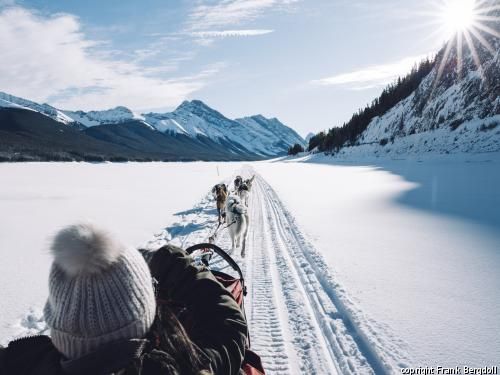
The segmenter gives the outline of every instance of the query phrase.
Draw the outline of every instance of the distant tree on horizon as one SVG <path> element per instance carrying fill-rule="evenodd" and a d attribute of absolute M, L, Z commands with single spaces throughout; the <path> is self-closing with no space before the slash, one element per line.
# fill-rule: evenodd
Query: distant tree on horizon
<path fill-rule="evenodd" d="M 296 143 L 292 146 L 289 147 L 288 151 L 288 155 L 296 155 L 301 152 L 304 152 L 304 147 L 301 145 Z"/>

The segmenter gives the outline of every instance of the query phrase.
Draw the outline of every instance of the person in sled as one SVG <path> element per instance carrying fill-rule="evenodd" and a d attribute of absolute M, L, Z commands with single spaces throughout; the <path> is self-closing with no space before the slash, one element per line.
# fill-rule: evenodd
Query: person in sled
<path fill-rule="evenodd" d="M 109 374 L 122 375 L 139 374 L 143 375 L 178 374 L 239 374 L 245 351 L 247 327 L 243 314 L 231 295 L 206 268 L 193 266 L 193 261 L 182 249 L 166 246 L 154 252 L 144 252 L 144 258 L 138 250 L 123 245 L 106 232 L 90 224 L 77 224 L 62 229 L 54 238 L 51 249 L 54 258 L 49 277 L 49 295 L 44 310 L 44 316 L 52 336 L 33 336 L 12 341 L 7 348 L 0 348 L 0 375 L 48 375 L 53 374 L 90 375 Z M 181 324 L 176 313 L 182 310 L 189 311 L 189 324 Z M 153 278 L 157 280 L 155 288 Z"/>

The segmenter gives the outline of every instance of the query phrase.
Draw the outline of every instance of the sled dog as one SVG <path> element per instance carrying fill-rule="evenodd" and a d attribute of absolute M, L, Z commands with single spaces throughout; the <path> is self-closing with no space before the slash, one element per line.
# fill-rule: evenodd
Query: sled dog
<path fill-rule="evenodd" d="M 237 175 L 234 181 L 234 191 L 237 192 L 239 191 L 239 187 L 240 187 L 243 181 L 242 177 L 238 175 L 238 177 Z"/>
<path fill-rule="evenodd" d="M 249 217 L 247 209 L 241 202 L 239 196 L 231 195 L 227 198 L 226 205 L 226 221 L 232 242 L 232 249 L 233 251 L 241 245 L 241 256 L 244 257 L 246 248 L 246 238 L 248 230 L 249 221 Z"/>
<path fill-rule="evenodd" d="M 254 174 L 250 179 L 246 179 L 244 182 L 247 186 L 248 187 L 248 191 L 251 191 L 252 186 L 255 176 Z"/>
<path fill-rule="evenodd" d="M 241 201 L 242 202 L 243 202 L 246 207 L 248 207 L 249 189 L 248 184 L 247 186 L 246 182 L 242 182 L 238 190 L 238 195 Z"/>
<path fill-rule="evenodd" d="M 218 222 L 221 223 L 224 221 L 225 215 L 225 205 L 228 193 L 227 188 L 227 186 L 223 183 L 214 186 L 212 190 L 212 194 L 213 194 L 216 201 L 216 205 L 218 213 Z"/>

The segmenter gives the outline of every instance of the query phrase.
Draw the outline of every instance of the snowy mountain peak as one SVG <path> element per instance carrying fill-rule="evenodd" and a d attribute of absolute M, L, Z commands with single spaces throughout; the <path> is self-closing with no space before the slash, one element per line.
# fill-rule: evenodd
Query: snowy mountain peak
<path fill-rule="evenodd" d="M 211 108 L 202 101 L 200 100 L 195 100 L 197 99 L 189 101 L 190 100 L 184 100 L 177 108 L 177 110 L 181 110 L 181 109 L 185 110 L 202 109 L 210 111 L 214 109 Z"/>
<path fill-rule="evenodd" d="M 311 132 L 309 133 L 308 133 L 305 139 L 306 143 L 308 143 L 311 138 L 315 135 L 315 134 Z"/>
<path fill-rule="evenodd" d="M 193 100 L 189 101 L 185 101 L 173 112 L 178 113 L 187 112 L 197 116 L 213 122 L 224 121 L 231 121 L 222 114 L 214 109 L 210 107 L 200 100 Z"/>
<path fill-rule="evenodd" d="M 42 113 L 47 116 L 48 116 L 57 121 L 65 124 L 69 124 L 75 122 L 63 112 L 47 104 L 41 104 L 22 98 L 2 92 L 0 92 L 0 107 L 20 108 L 32 110 Z"/>
<path fill-rule="evenodd" d="M 118 106 L 112 109 L 97 111 L 91 111 L 87 112 L 81 111 L 64 111 L 65 114 L 70 117 L 75 121 L 80 123 L 87 127 L 100 125 L 105 124 L 113 124 L 120 123 L 131 120 L 143 120 L 144 117 L 135 113 L 128 108 L 123 106 Z"/>
<path fill-rule="evenodd" d="M 248 118 L 253 119 L 257 121 L 264 121 L 269 120 L 266 117 L 261 114 L 256 114 L 258 115 L 248 116 L 243 118 Z"/>

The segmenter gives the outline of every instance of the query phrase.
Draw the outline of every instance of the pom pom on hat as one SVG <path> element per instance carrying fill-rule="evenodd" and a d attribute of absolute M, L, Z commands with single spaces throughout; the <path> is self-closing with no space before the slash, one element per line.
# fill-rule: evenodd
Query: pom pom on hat
<path fill-rule="evenodd" d="M 94 274 L 102 272 L 114 263 L 119 258 L 120 254 L 124 251 L 125 247 L 108 232 L 97 227 L 90 223 L 80 223 L 65 227 L 56 234 L 51 245 L 51 251 L 54 257 L 54 263 L 64 271 L 69 276 L 75 276 L 79 274 Z"/>

